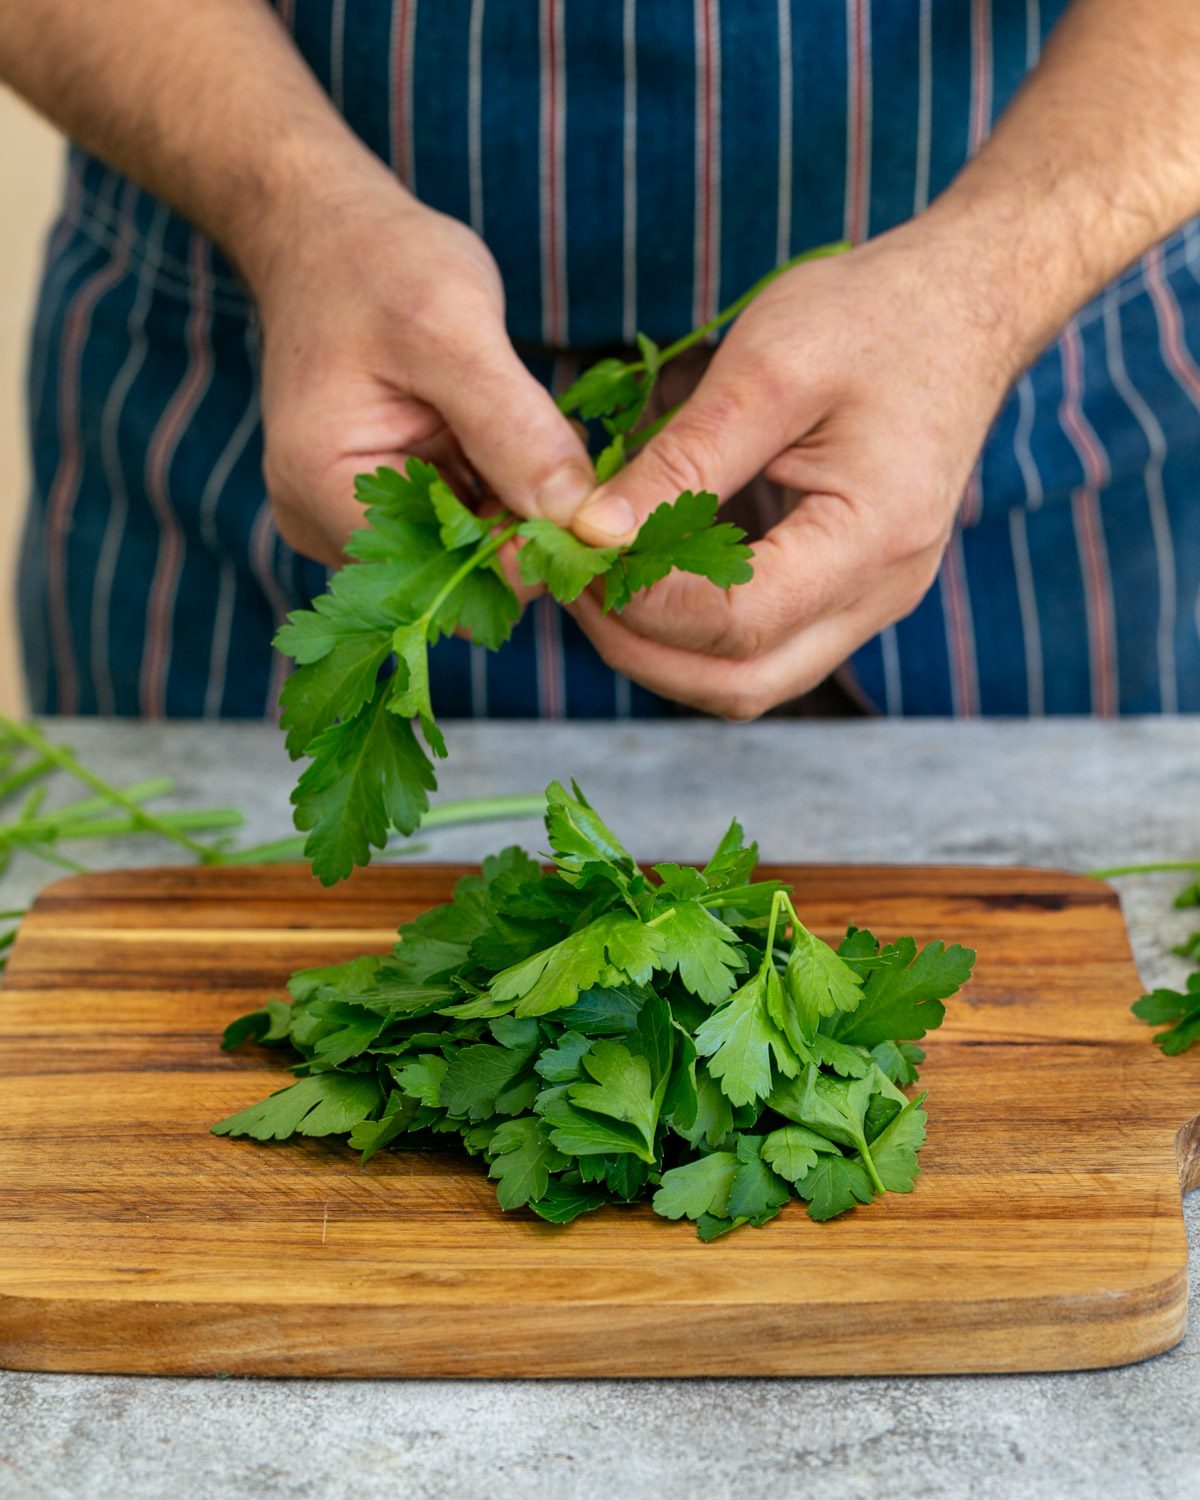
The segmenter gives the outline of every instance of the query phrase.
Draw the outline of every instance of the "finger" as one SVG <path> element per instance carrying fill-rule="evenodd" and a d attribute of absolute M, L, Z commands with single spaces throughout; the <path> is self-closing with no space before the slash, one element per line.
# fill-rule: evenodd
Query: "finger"
<path fill-rule="evenodd" d="M 452 461 L 455 450 L 443 419 L 428 404 L 410 398 L 362 399 L 354 406 L 352 422 L 347 420 L 346 405 L 320 401 L 315 391 L 310 397 L 272 403 L 264 419 L 263 473 L 279 533 L 285 542 L 296 551 L 334 568 L 342 565 L 346 543 L 352 531 L 363 525 L 363 507 L 356 497 L 355 476 L 383 465 L 402 468 L 410 453 L 430 451 Z M 353 434 L 353 442 L 347 443 L 347 430 Z"/>
<path fill-rule="evenodd" d="M 608 665 L 662 696 L 707 713 L 738 721 L 748 721 L 818 685 L 884 623 L 858 609 L 824 618 L 751 663 L 684 651 L 639 637 L 611 616 L 604 616 L 595 601 L 585 595 L 568 607 Z"/>
<path fill-rule="evenodd" d="M 330 568 L 340 568 L 346 560 L 344 548 L 352 532 L 363 525 L 363 507 L 354 496 L 354 476 L 362 469 L 358 459 L 339 458 L 320 473 L 313 473 L 303 488 L 288 482 L 286 476 L 267 470 L 267 484 L 276 526 L 282 540 L 293 550 Z M 388 455 L 386 462 L 390 463 L 400 455 Z"/>
<path fill-rule="evenodd" d="M 524 517 L 544 517 L 566 526 L 595 485 L 594 470 L 580 434 L 557 407 L 551 395 L 525 368 L 502 332 L 475 349 L 467 365 L 455 360 L 452 368 L 435 374 L 429 394 L 451 427 L 469 462 L 506 507 Z"/>
<path fill-rule="evenodd" d="M 392 445 L 374 446 L 367 431 L 351 451 L 337 451 L 335 457 L 318 466 L 314 464 L 308 446 L 269 445 L 265 470 L 277 528 L 283 540 L 296 551 L 336 569 L 346 562 L 345 548 L 352 533 L 366 524 L 363 505 L 356 497 L 356 476 L 386 466 L 403 472 L 413 455 L 433 464 L 465 503 L 477 505 L 483 492 L 477 478 L 448 428 L 437 416 L 412 401 L 394 411 L 394 426 L 404 433 L 403 448 Z"/>
<path fill-rule="evenodd" d="M 573 529 L 585 541 L 597 546 L 629 542 L 645 517 L 661 503 L 674 501 L 681 492 L 707 490 L 726 500 L 759 473 L 796 437 L 793 399 L 773 383 L 761 363 L 750 360 L 737 347 L 720 349 L 693 393 L 670 423 L 612 480 L 599 487 L 574 518 Z"/>

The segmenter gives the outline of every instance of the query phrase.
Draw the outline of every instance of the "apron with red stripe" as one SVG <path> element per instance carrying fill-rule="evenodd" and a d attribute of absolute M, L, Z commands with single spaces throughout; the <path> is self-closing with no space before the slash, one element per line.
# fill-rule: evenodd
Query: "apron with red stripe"
<path fill-rule="evenodd" d="M 594 354 L 629 343 L 638 329 L 668 340 L 710 316 L 771 266 L 804 247 L 845 236 L 860 241 L 918 213 L 979 147 L 1039 53 L 1067 0 L 435 0 L 280 0 L 281 20 L 349 125 L 423 201 L 474 226 L 494 251 L 506 283 L 510 332 L 537 375 L 553 387 Z M 29 368 L 34 490 L 20 578 L 26 662 L 33 705 L 45 712 L 253 716 L 272 713 L 282 671 L 268 644 L 276 622 L 323 587 L 323 571 L 279 542 L 262 486 L 256 327 L 244 290 L 226 259 L 201 233 L 99 161 L 75 150 L 45 265 Z M 1152 712 L 1200 709 L 1200 224 L 1192 223 L 1139 261 L 1085 308 L 1010 394 L 984 449 L 937 583 L 914 614 L 863 647 L 847 667 L 864 697 L 887 713 L 1003 714 Z M 548 602 L 530 609 L 509 647 L 492 658 L 454 639 L 434 654 L 435 701 L 443 715 L 599 717 L 663 713 L 668 706 L 609 672 L 571 621 Z"/>

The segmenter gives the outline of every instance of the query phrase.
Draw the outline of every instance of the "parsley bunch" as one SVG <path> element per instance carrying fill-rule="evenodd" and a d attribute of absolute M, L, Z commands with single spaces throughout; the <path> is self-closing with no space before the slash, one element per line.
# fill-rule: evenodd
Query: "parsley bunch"
<path fill-rule="evenodd" d="M 290 1049 L 297 1081 L 215 1126 L 214 1133 L 266 1141 L 300 1136 L 346 1136 L 365 1161 L 387 1146 L 434 1147 L 451 1138 L 486 1164 L 504 1210 L 527 1206 L 547 1221 L 563 1224 L 602 1205 L 650 1199 L 658 1214 L 695 1220 L 701 1238 L 712 1239 L 744 1223 L 764 1225 L 795 1195 L 822 1221 L 888 1191 L 911 1191 L 925 1134 L 924 1094 L 905 1096 L 925 1055 L 916 1043 L 944 1017 L 944 1001 L 969 978 L 974 956 L 967 948 L 902 939 L 886 945 L 852 926 L 836 950 L 805 928 L 781 882 L 753 880 L 757 851 L 734 822 L 703 869 L 665 863 L 642 872 L 580 792 L 548 787 L 546 827 L 554 864 L 547 870 L 518 848 L 508 848 L 458 883 L 452 899 L 403 927 L 393 953 L 296 973 L 290 983 L 291 1004 L 277 999 L 231 1023 L 223 1042 L 228 1049 L 249 1040 Z"/>

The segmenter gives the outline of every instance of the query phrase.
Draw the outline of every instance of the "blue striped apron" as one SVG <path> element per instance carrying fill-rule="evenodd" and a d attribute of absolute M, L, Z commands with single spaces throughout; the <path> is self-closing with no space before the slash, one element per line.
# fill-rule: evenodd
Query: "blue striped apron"
<path fill-rule="evenodd" d="M 1065 0 L 479 0 L 278 0 L 281 20 L 347 122 L 422 200 L 474 226 L 495 253 L 505 279 L 511 335 L 547 384 L 566 379 L 575 358 L 630 341 L 637 328 L 666 340 L 696 324 L 791 252 L 844 235 L 860 241 L 918 213 L 978 148 L 1036 58 Z M 324 571 L 279 542 L 263 489 L 254 314 L 229 263 L 201 233 L 98 160 L 72 149 L 62 211 L 48 246 L 28 373 L 34 485 L 19 585 L 32 704 L 42 712 L 254 716 L 272 713 L 282 668 L 268 646 L 276 622 L 323 587 Z M 848 667 L 864 697 L 885 713 L 1137 713 L 1200 709 L 1200 222 L 1153 249 L 1087 306 L 1013 389 L 986 444 L 937 582 L 915 613 L 860 649 Z M 529 610 L 509 648 L 491 658 L 455 639 L 436 648 L 435 701 L 443 715 L 598 717 L 662 713 L 666 705 L 609 672 L 570 620 L 548 602 Z"/>

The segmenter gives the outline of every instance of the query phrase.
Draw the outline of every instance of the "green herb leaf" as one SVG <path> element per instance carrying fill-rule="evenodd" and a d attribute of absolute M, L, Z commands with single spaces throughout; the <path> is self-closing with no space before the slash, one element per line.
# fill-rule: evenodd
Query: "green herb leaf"
<path fill-rule="evenodd" d="M 551 1179 L 546 1194 L 541 1198 L 528 1204 L 533 1211 L 547 1222 L 560 1225 L 570 1223 L 582 1215 L 602 1207 L 608 1199 L 604 1188 L 583 1183 L 575 1173 L 566 1173 L 561 1176 Z"/>
<path fill-rule="evenodd" d="M 465 1117 L 477 1122 L 499 1114 L 505 1115 L 519 1113 L 520 1099 L 510 1099 L 506 1105 L 503 1098 L 524 1073 L 531 1072 L 533 1048 L 515 1051 L 503 1046 L 483 1043 L 461 1049 L 451 1058 L 441 1083 L 439 1103 L 453 1116 Z"/>
<path fill-rule="evenodd" d="M 1178 1055 L 1200 1041 L 1200 971 L 1189 975 L 1186 991 L 1181 992 L 1164 989 L 1158 989 L 1138 1000 L 1132 1007 L 1133 1013 L 1151 1025 L 1172 1024 L 1155 1036 L 1154 1041 L 1166 1055 Z"/>
<path fill-rule="evenodd" d="M 635 1127 L 621 1123 L 612 1118 L 587 1112 L 572 1105 L 565 1095 L 565 1085 L 561 1091 L 542 1096 L 537 1107 L 550 1129 L 550 1137 L 555 1146 L 566 1154 L 577 1157 L 626 1153 L 644 1157 L 646 1148 L 640 1133 Z"/>
<path fill-rule="evenodd" d="M 854 1012 L 835 1014 L 823 1029 L 842 1042 L 870 1048 L 883 1041 L 918 1040 L 941 1023 L 946 1009 L 941 1002 L 955 993 L 971 976 L 975 955 L 971 949 L 934 941 L 918 952 L 916 943 L 909 937 L 881 949 L 877 956 L 860 965 L 865 977 L 861 1001 Z"/>
<path fill-rule="evenodd" d="M 298 1081 L 251 1106 L 224 1119 L 212 1127 L 212 1134 L 251 1138 L 261 1141 L 286 1139 L 292 1135 L 319 1136 L 346 1133 L 373 1113 L 382 1101 L 382 1091 L 373 1077 L 332 1073 L 322 1073 Z"/>
<path fill-rule="evenodd" d="M 926 1096 L 922 1094 L 908 1103 L 896 1113 L 889 1124 L 871 1141 L 870 1150 L 875 1169 L 885 1188 L 890 1192 L 908 1193 L 913 1190 L 915 1178 L 919 1174 L 918 1153 L 925 1142 L 927 1117 L 921 1106 Z"/>
<path fill-rule="evenodd" d="M 371 847 L 383 848 L 392 828 L 410 834 L 419 824 L 428 804 L 427 792 L 437 787 L 431 764 L 418 745 L 408 722 L 388 711 L 386 682 L 378 688 L 373 701 L 358 717 L 327 729 L 307 748 L 313 759 L 298 781 L 293 797 L 296 827 L 312 833 L 305 847 L 315 874 L 327 886 L 347 876 L 355 864 L 366 864 Z"/>
<path fill-rule="evenodd" d="M 499 1124 L 486 1148 L 491 1161 L 489 1176 L 498 1180 L 497 1195 L 502 1209 L 512 1209 L 545 1197 L 549 1186 L 549 1173 L 566 1167 L 568 1161 L 554 1148 L 542 1123 L 531 1115 Z"/>
<path fill-rule="evenodd" d="M 660 1186 L 654 1196 L 653 1207 L 663 1217 L 674 1219 L 685 1217 L 695 1220 L 707 1214 L 725 1218 L 727 1204 L 740 1163 L 734 1152 L 714 1152 L 663 1173 Z"/>
<path fill-rule="evenodd" d="M 837 1147 L 824 1137 L 800 1125 L 790 1125 L 768 1133 L 762 1144 L 761 1155 L 778 1175 L 793 1183 L 800 1181 L 816 1164 L 819 1156 L 825 1154 L 838 1155 Z"/>
<path fill-rule="evenodd" d="M 656 930 L 664 942 L 657 964 L 667 972 L 677 971 L 685 988 L 708 1005 L 718 1004 L 729 996 L 736 984 L 735 976 L 746 968 L 746 962 L 737 943 L 736 933 L 697 901 L 680 901 L 654 920 Z"/>
<path fill-rule="evenodd" d="M 683 492 L 674 503 L 662 503 L 645 519 L 632 545 L 620 555 L 607 574 L 604 610 L 621 610 L 635 594 L 666 577 L 673 568 L 706 577 L 722 589 L 748 581 L 752 575 L 752 551 L 744 542 L 745 532 L 730 523 L 715 523 L 719 503 L 715 494 Z"/>
<path fill-rule="evenodd" d="M 860 1204 L 869 1204 L 874 1196 L 871 1182 L 862 1165 L 853 1159 L 840 1156 L 824 1156 L 806 1175 L 795 1184 L 797 1193 L 808 1202 L 808 1211 L 811 1218 L 817 1221 L 826 1221 Z"/>
<path fill-rule="evenodd" d="M 787 1040 L 771 1018 L 769 1002 L 779 989 L 779 977 L 772 964 L 766 965 L 700 1026 L 695 1037 L 696 1050 L 708 1059 L 708 1070 L 734 1105 L 750 1104 L 765 1098 L 771 1091 L 773 1079 L 772 1062 L 786 1076 L 794 1076 L 800 1067 Z"/>
<path fill-rule="evenodd" d="M 795 924 L 790 956 L 784 972 L 783 983 L 799 1032 L 805 1043 L 811 1044 L 820 1019 L 841 1012 L 853 1012 L 859 1005 L 863 980 L 835 951 L 800 924 Z"/>
<path fill-rule="evenodd" d="M 531 519 L 521 524 L 518 534 L 526 540 L 517 557 L 521 581 L 529 586 L 545 584 L 556 599 L 567 604 L 576 599 L 593 579 L 606 573 L 618 555 L 616 548 L 593 548 L 582 542 L 570 532 L 545 519 Z"/>
<path fill-rule="evenodd" d="M 654 1140 L 662 1093 L 653 1089 L 649 1062 L 644 1057 L 632 1055 L 624 1045 L 612 1040 L 600 1040 L 582 1057 L 583 1067 L 594 1082 L 575 1082 L 567 1086 L 567 1097 L 576 1107 L 609 1117 L 630 1125 L 637 1131 L 648 1158 L 653 1158 Z"/>

